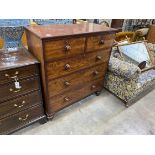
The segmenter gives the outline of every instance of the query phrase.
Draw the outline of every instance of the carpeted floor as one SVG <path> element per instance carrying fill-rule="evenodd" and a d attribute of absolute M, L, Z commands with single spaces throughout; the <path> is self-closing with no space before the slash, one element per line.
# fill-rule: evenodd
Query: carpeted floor
<path fill-rule="evenodd" d="M 22 135 L 48 135 L 46 134 L 55 135 L 81 135 L 79 134 L 85 135 L 104 134 L 108 135 L 113 134 L 155 134 L 155 90 L 154 90 L 133 105 L 128 108 L 125 108 L 122 102 L 117 98 L 110 93 L 105 90 L 103 90 L 102 94 L 99 96 L 92 95 L 81 101 L 74 104 L 58 113 L 53 120 L 46 123 L 47 124 L 40 125 L 38 122 L 13 134 Z"/>

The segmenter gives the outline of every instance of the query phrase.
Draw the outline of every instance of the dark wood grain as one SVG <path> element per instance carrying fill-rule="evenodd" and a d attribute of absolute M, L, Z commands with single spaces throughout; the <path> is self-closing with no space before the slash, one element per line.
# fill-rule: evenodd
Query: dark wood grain
<path fill-rule="evenodd" d="M 63 24 L 45 25 L 43 26 L 37 25 L 25 27 L 25 29 L 37 36 L 37 37 L 41 39 L 60 38 L 70 36 L 74 36 L 74 37 L 79 35 L 82 36 L 86 35 L 99 34 L 104 33 L 104 34 L 108 33 L 113 33 L 117 32 L 117 30 L 112 28 L 106 27 L 105 26 L 91 23 L 87 23 L 83 24 L 69 24 L 65 25 Z"/>
<path fill-rule="evenodd" d="M 0 71 L 10 69 L 16 68 L 29 65 L 38 63 L 38 61 L 29 53 L 28 52 L 25 48 L 18 48 L 16 49 L 12 49 L 11 52 L 8 48 L 8 50 L 0 50 Z M 15 58 L 15 62 L 14 60 L 8 61 L 9 56 L 10 57 Z"/>
<path fill-rule="evenodd" d="M 2 84 L 10 82 L 14 82 L 15 80 L 15 78 L 19 80 L 19 79 L 28 78 L 33 76 L 37 76 L 39 74 L 38 70 L 38 66 L 36 65 L 29 65 L 21 67 L 20 67 L 12 69 L 11 69 L 0 71 L 0 84 Z"/>
<path fill-rule="evenodd" d="M 114 39 L 114 35 L 117 30 L 106 27 L 102 25 L 92 24 L 72 24 L 68 25 L 61 25 L 31 26 L 24 28 L 26 29 L 29 51 L 40 60 L 41 64 L 42 80 L 42 84 L 44 92 L 45 106 L 45 110 L 48 118 L 53 118 L 53 114 L 58 111 L 71 104 L 95 92 L 98 94 L 103 87 L 104 76 L 107 70 L 108 62 L 110 57 L 112 44 Z M 92 81 L 98 79 L 101 81 L 97 81 L 97 85 L 93 85 Z"/>
<path fill-rule="evenodd" d="M 85 39 L 84 37 L 80 37 L 82 38 L 69 39 L 65 39 L 53 41 L 48 41 L 44 43 L 45 49 L 45 59 L 48 60 L 46 61 L 55 59 L 60 58 L 64 58 L 68 56 L 75 56 L 73 55 L 84 53 Z"/>
<path fill-rule="evenodd" d="M 0 65 L 0 134 L 9 134 L 27 126 L 37 121 L 41 120 L 45 118 L 45 114 L 43 112 L 43 103 L 41 90 L 40 81 L 39 62 L 24 48 L 15 48 L 17 49 L 7 50 L 1 50 L 0 53 L 0 60 L 1 58 Z M 18 83 L 18 81 L 21 87 L 15 86 L 15 82 Z M 35 106 L 40 106 L 32 110 L 30 109 Z M 24 119 L 23 121 L 18 118 Z"/>
<path fill-rule="evenodd" d="M 38 105 L 36 106 L 31 108 L 10 116 L 0 120 L 0 134 L 7 134 L 13 131 L 14 130 L 21 128 L 27 124 L 28 124 L 33 121 L 42 117 L 43 117 L 44 113 L 42 108 L 43 107 L 39 105 L 38 107 Z"/>
<path fill-rule="evenodd" d="M 26 93 L 36 90 L 39 90 L 40 89 L 38 84 L 39 80 L 39 78 L 37 77 L 36 77 L 29 79 L 19 80 L 19 81 L 21 88 L 22 89 L 19 89 L 15 88 L 15 86 L 14 82 L 13 82 L 6 84 L 0 86 L 0 102 L 2 102 L 6 100 L 11 99 L 18 96 L 23 94 Z"/>
<path fill-rule="evenodd" d="M 68 106 L 73 103 L 93 93 L 97 91 L 101 91 L 103 87 L 103 78 L 100 79 L 96 81 L 88 83 L 90 84 L 85 85 L 82 87 L 76 90 L 76 88 L 74 91 L 70 91 L 66 93 L 60 94 L 59 95 L 54 97 L 50 99 L 50 102 L 48 106 L 48 111 L 49 115 L 50 113 L 54 113 L 67 106 Z"/>
<path fill-rule="evenodd" d="M 103 63 L 103 64 L 93 67 L 92 67 L 89 69 L 81 70 L 74 74 L 69 75 L 58 78 L 54 80 L 49 81 L 48 87 L 49 93 L 49 97 L 52 97 L 56 95 L 64 93 L 66 91 L 75 91 L 73 90 L 77 87 L 80 87 L 84 85 L 89 83 L 89 82 L 94 80 L 96 79 L 103 78 L 106 70 L 107 70 L 107 63 Z"/>
<path fill-rule="evenodd" d="M 96 50 L 104 49 L 108 49 L 112 46 L 113 42 L 114 34 L 108 34 L 106 35 L 101 35 L 88 37 L 87 42 L 87 47 L 86 52 L 88 52 Z"/>
<path fill-rule="evenodd" d="M 108 60 L 110 55 L 110 51 L 109 49 L 107 50 L 99 51 L 94 53 L 90 53 L 85 55 L 82 55 L 75 57 L 68 59 L 70 60 L 66 59 L 52 62 L 47 64 L 47 75 L 49 80 L 54 78 L 69 74 L 70 73 L 72 73 L 81 69 L 88 68 L 88 67 L 100 64 L 104 62 L 108 62 Z M 98 56 L 102 57 L 100 58 L 102 59 L 98 59 Z M 68 67 L 65 66 L 69 65 L 68 66 Z"/>
<path fill-rule="evenodd" d="M 26 109 L 27 109 L 32 106 L 36 105 L 40 103 L 41 105 L 42 100 L 41 96 L 41 92 L 39 91 L 35 91 L 33 92 L 32 92 L 29 94 L 24 95 L 20 97 L 7 101 L 0 104 L 0 118 L 6 117 L 13 114 L 23 110 Z"/>

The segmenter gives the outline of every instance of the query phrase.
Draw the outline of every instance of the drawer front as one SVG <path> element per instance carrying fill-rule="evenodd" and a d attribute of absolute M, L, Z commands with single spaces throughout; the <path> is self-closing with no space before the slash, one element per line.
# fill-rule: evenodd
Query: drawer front
<path fill-rule="evenodd" d="M 40 89 L 39 88 L 39 78 L 37 77 L 33 78 L 32 78 L 24 80 L 19 80 L 20 86 L 21 88 L 19 89 L 15 88 L 15 82 L 11 82 L 7 84 L 1 85 L 0 88 L 0 102 L 2 102 L 8 99 L 10 99 L 19 95 L 30 92 L 31 91 Z"/>
<path fill-rule="evenodd" d="M 90 83 L 90 84 L 83 86 L 80 89 L 65 93 L 61 95 L 59 95 L 50 99 L 47 111 L 49 115 L 50 115 L 55 112 L 56 112 L 69 105 L 89 95 L 93 93 L 94 92 L 102 90 L 103 86 L 103 79 L 96 81 Z"/>
<path fill-rule="evenodd" d="M 42 106 L 36 106 L 28 110 L 25 110 L 16 114 L 0 120 L 0 134 L 7 134 L 27 125 L 32 122 L 35 121 L 44 115 Z"/>
<path fill-rule="evenodd" d="M 27 95 L 25 95 L 21 97 L 5 102 L 1 103 L 0 106 L 0 118 L 4 117 L 3 118 L 11 114 L 16 113 L 20 111 L 35 105 L 43 103 L 42 102 L 41 92 L 39 91 L 35 91 Z"/>
<path fill-rule="evenodd" d="M 96 52 L 87 54 L 84 56 L 85 55 L 81 55 L 77 57 L 72 58 L 59 61 L 55 61 L 50 63 L 47 63 L 47 71 L 48 79 L 51 79 L 72 73 L 79 70 L 89 67 L 106 62 L 108 62 L 110 55 L 110 50 L 103 50 Z"/>
<path fill-rule="evenodd" d="M 49 41 L 45 42 L 44 46 L 45 52 L 45 57 L 47 61 L 50 60 L 64 57 L 71 56 L 77 54 L 84 53 L 85 42 L 85 38 L 76 38 L 71 39 L 66 39 L 54 41 Z"/>
<path fill-rule="evenodd" d="M 34 75 L 38 75 L 38 68 L 37 64 L 33 64 L 35 65 L 31 65 L 27 66 L 14 69 L 11 69 L 3 71 L 0 72 L 0 84 L 6 83 L 12 81 L 14 81 L 16 77 L 17 79 L 29 77 Z"/>
<path fill-rule="evenodd" d="M 48 87 L 49 97 L 52 97 L 58 94 L 60 94 L 66 91 L 70 91 L 74 89 L 76 87 L 78 87 L 91 81 L 94 80 L 101 78 L 103 78 L 106 70 L 107 70 L 107 63 L 103 63 L 103 64 L 93 67 L 89 69 L 83 70 L 64 77 L 53 80 L 52 80 L 48 83 Z"/>
<path fill-rule="evenodd" d="M 111 48 L 112 45 L 114 40 L 114 34 L 105 34 L 107 35 L 103 35 L 88 37 L 87 40 L 87 45 L 86 52 L 90 52 L 96 50 L 102 49 L 106 49 Z"/>

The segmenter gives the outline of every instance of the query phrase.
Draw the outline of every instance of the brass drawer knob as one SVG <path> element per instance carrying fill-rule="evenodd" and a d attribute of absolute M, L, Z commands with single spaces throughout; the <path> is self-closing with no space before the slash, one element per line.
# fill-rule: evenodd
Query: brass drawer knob
<path fill-rule="evenodd" d="M 70 100 L 68 97 L 65 97 L 64 100 L 66 102 Z"/>
<path fill-rule="evenodd" d="M 97 87 L 94 85 L 93 84 L 91 88 L 94 89 Z"/>
<path fill-rule="evenodd" d="M 5 77 L 9 77 L 9 75 L 7 74 L 5 74 Z"/>
<path fill-rule="evenodd" d="M 26 102 L 24 101 L 22 101 L 21 105 L 14 104 L 14 107 L 18 107 L 19 108 L 23 107 Z"/>
<path fill-rule="evenodd" d="M 71 50 L 71 46 L 70 45 L 66 45 L 65 47 L 65 51 L 67 51 Z"/>
<path fill-rule="evenodd" d="M 102 38 L 99 42 L 99 45 L 103 45 L 104 44 L 104 40 Z"/>
<path fill-rule="evenodd" d="M 65 70 L 69 70 L 70 69 L 70 65 L 69 64 L 65 64 Z"/>
<path fill-rule="evenodd" d="M 98 71 L 94 71 L 94 75 L 98 75 L 100 73 Z"/>
<path fill-rule="evenodd" d="M 16 93 L 21 91 L 21 88 L 15 90 L 11 88 L 10 87 L 9 91 L 12 92 Z"/>
<path fill-rule="evenodd" d="M 14 79 L 18 77 L 17 76 L 19 73 L 17 70 L 14 74 L 14 76 L 10 76 L 10 75 L 6 73 L 5 76 L 5 77 L 9 77 Z"/>
<path fill-rule="evenodd" d="M 65 86 L 70 86 L 70 82 L 66 81 L 64 82 Z"/>
<path fill-rule="evenodd" d="M 20 117 L 17 119 L 20 121 L 26 121 L 28 119 L 29 115 L 27 113 L 26 116 L 24 118 Z"/>
<path fill-rule="evenodd" d="M 97 55 L 96 58 L 98 60 L 102 60 L 102 57 L 99 55 Z"/>

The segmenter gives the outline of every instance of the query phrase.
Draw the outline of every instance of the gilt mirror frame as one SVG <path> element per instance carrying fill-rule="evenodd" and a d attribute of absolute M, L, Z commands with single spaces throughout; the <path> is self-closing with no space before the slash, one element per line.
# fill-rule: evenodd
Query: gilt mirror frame
<path fill-rule="evenodd" d="M 151 64 L 152 65 L 141 70 L 143 72 L 148 70 L 151 69 L 155 68 L 155 59 L 153 51 L 148 48 L 146 44 L 147 43 L 146 39 L 145 41 L 140 41 L 129 43 L 124 44 L 116 45 L 122 57 L 123 57 L 123 53 L 121 49 L 119 48 L 122 46 L 126 46 L 134 44 L 140 43 L 144 44 L 148 53 L 148 54 Z"/>

